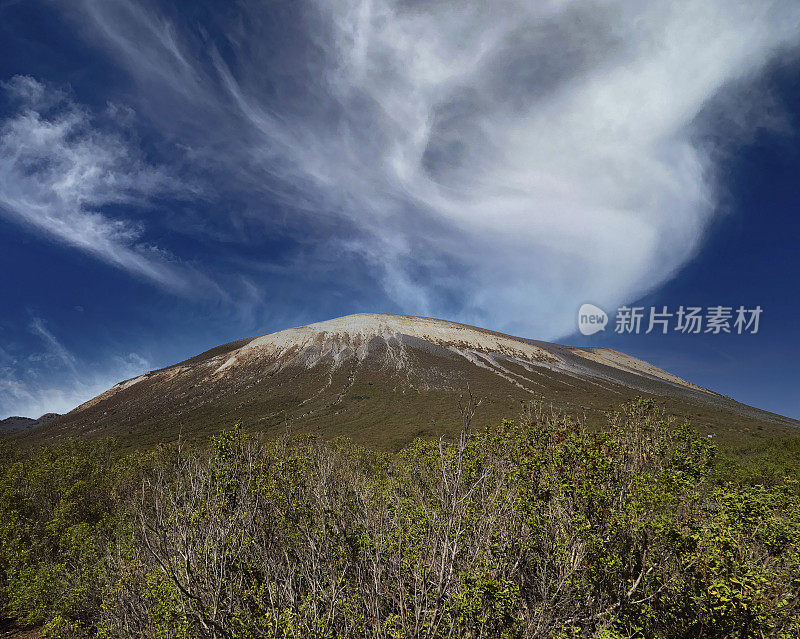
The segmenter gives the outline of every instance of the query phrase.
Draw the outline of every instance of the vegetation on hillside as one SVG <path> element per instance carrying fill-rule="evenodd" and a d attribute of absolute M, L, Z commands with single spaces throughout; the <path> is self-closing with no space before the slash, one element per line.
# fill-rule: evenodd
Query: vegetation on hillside
<path fill-rule="evenodd" d="M 111 442 L 61 445 L 25 456 L 0 448 L 0 614 L 55 637 L 304 637 L 521 637 L 800 637 L 800 440 L 787 440 L 773 450 L 726 455 L 689 427 L 668 422 L 650 400 L 638 400 L 623 407 L 602 430 L 589 429 L 572 419 L 531 414 L 488 431 L 470 433 L 471 407 L 464 408 L 465 429 L 455 441 L 417 440 L 395 454 L 376 452 L 343 440 L 325 441 L 304 435 L 263 441 L 232 430 L 215 437 L 207 450 L 187 450 L 173 446 L 121 456 Z"/>

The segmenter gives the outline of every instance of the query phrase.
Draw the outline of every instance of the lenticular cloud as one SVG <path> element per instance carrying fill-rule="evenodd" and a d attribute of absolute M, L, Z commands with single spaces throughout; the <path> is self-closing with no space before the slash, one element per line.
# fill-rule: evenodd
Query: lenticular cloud
<path fill-rule="evenodd" d="M 760 97 L 751 87 L 768 64 L 797 45 L 800 6 L 795 2 L 691 1 L 663 2 L 635 0 L 595 3 L 564 0 L 476 2 L 345 0 L 298 3 L 289 11 L 246 1 L 205 31 L 151 7 L 113 0 L 84 3 L 94 35 L 156 98 L 137 108 L 192 149 L 197 160 L 210 162 L 256 204 L 265 191 L 295 210 L 296 220 L 340 219 L 351 234 L 310 236 L 319 244 L 335 242 L 375 265 L 385 292 L 407 312 L 438 315 L 546 338 L 572 332 L 576 309 L 587 300 L 611 308 L 664 282 L 696 252 L 715 209 L 718 190 L 711 150 L 699 142 L 706 130 L 719 126 L 720 108 L 757 114 Z M 249 208 L 269 226 L 275 209 Z M 177 122 L 169 95 L 192 117 Z M 726 130 L 715 137 L 730 140 L 742 132 Z"/>

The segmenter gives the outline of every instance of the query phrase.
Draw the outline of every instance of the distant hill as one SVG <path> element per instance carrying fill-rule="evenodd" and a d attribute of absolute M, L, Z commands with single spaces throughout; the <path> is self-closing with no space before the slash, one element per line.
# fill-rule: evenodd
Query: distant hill
<path fill-rule="evenodd" d="M 6 434 L 15 433 L 33 428 L 47 423 L 60 416 L 58 413 L 47 413 L 36 419 L 17 416 L 9 417 L 0 421 L 0 434 Z"/>
<path fill-rule="evenodd" d="M 202 437 L 241 420 L 245 428 L 273 435 L 288 430 L 320 433 L 327 437 L 347 435 L 363 443 L 393 449 L 415 437 L 452 432 L 459 424 L 458 398 L 468 391 L 484 401 L 475 419 L 479 426 L 518 416 L 523 407 L 537 401 L 550 408 L 584 416 L 590 423 L 637 394 L 655 398 L 668 412 L 691 421 L 702 431 L 725 437 L 796 434 L 799 422 L 745 405 L 677 377 L 646 362 L 609 349 L 564 346 L 530 340 L 442 320 L 394 315 L 359 314 L 226 344 L 175 365 L 124 381 L 65 415 L 32 426 L 14 438 L 33 444 L 76 438 L 116 437 L 126 446 L 145 446 L 179 437 Z"/>

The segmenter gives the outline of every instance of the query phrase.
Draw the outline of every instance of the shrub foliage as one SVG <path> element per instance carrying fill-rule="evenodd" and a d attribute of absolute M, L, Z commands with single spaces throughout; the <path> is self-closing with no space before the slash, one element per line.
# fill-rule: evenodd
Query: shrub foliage
<path fill-rule="evenodd" d="M 202 451 L 173 446 L 127 456 L 115 454 L 112 444 L 68 444 L 23 457 L 6 448 L 0 454 L 0 613 L 55 637 L 205 637 L 238 639 L 261 637 L 495 637 L 502 638 L 555 637 L 800 637 L 800 492 L 796 467 L 772 464 L 767 482 L 750 467 L 718 455 L 715 446 L 688 427 L 667 421 L 650 400 L 636 400 L 609 417 L 607 428 L 593 432 L 574 420 L 531 414 L 487 432 L 470 433 L 471 407 L 464 411 L 465 427 L 457 441 L 418 440 L 396 454 L 378 453 L 342 440 L 327 442 L 305 435 L 264 442 L 234 429 L 220 434 Z"/>

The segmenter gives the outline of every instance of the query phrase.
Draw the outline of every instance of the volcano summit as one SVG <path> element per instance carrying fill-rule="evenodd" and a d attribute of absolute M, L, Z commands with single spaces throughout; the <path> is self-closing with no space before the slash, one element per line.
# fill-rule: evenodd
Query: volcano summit
<path fill-rule="evenodd" d="M 669 413 L 689 420 L 702 431 L 725 437 L 748 429 L 774 435 L 795 430 L 799 422 L 744 405 L 677 377 L 646 362 L 609 349 L 566 346 L 520 338 L 443 320 L 382 314 L 357 314 L 225 344 L 175 365 L 124 381 L 65 415 L 18 435 L 27 441 L 50 442 L 76 437 L 115 437 L 127 445 L 142 446 L 179 437 L 202 437 L 241 420 L 244 428 L 276 435 L 287 430 L 319 433 L 326 437 L 345 435 L 366 444 L 392 449 L 416 437 L 451 432 L 459 426 L 459 398 L 468 391 L 484 400 L 475 420 L 478 427 L 517 417 L 524 407 L 536 401 L 556 410 L 582 415 L 591 422 L 636 395 L 656 398 Z"/>

